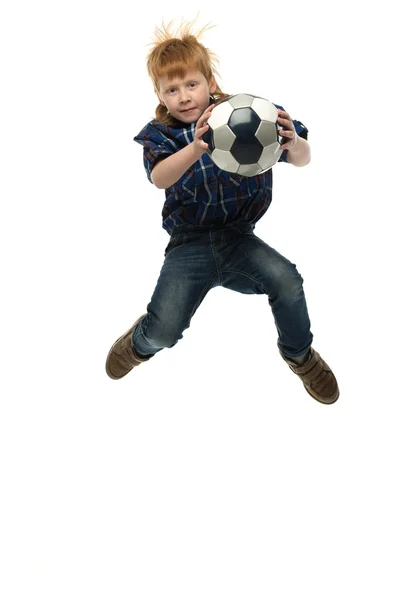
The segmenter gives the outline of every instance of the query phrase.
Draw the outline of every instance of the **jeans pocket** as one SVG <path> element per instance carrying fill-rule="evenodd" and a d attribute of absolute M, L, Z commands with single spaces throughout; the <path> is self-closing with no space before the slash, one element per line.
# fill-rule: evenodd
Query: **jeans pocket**
<path fill-rule="evenodd" d="M 231 224 L 231 228 L 235 231 L 242 234 L 254 234 L 254 227 L 251 223 L 245 222 L 241 221 L 243 222 L 239 222 Z"/>
<path fill-rule="evenodd" d="M 169 243 L 165 249 L 164 256 L 166 257 L 169 252 L 183 244 L 187 237 L 188 236 L 184 233 L 178 233 L 171 235 L 171 237 Z"/>

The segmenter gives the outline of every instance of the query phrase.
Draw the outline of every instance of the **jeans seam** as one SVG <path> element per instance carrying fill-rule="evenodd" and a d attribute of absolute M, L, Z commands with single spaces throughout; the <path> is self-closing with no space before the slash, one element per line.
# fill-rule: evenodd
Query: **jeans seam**
<path fill-rule="evenodd" d="M 259 285 L 264 291 L 265 295 L 267 292 L 262 282 L 259 280 L 253 277 L 247 273 L 243 271 L 237 270 L 223 269 L 220 271 L 221 275 L 226 273 L 237 274 L 241 275 L 245 277 Z"/>

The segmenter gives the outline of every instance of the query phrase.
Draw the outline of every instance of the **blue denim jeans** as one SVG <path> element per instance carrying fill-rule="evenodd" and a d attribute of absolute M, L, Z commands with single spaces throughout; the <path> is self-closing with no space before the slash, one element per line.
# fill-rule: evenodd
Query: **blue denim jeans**
<path fill-rule="evenodd" d="M 220 286 L 245 294 L 267 294 L 278 334 L 277 345 L 282 354 L 291 358 L 305 354 L 311 346 L 313 335 L 310 330 L 310 322 L 303 287 L 303 279 L 297 270 L 296 266 L 254 234 L 254 226 L 244 221 L 239 221 L 223 227 L 215 225 L 206 227 L 182 225 L 173 230 L 169 243 L 165 250 L 165 258 L 156 287 L 147 308 L 147 314 L 135 328 L 132 339 L 134 349 L 141 355 L 152 355 L 165 348 L 172 348 L 183 336 L 183 331 L 189 327 L 193 316 L 210 289 Z M 246 350 L 238 340 L 241 350 Z"/>

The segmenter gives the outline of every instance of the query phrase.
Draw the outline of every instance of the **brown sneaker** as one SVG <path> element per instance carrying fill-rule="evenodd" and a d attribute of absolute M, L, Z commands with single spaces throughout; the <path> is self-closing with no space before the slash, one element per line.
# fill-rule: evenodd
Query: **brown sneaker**
<path fill-rule="evenodd" d="M 306 390 L 313 398 L 322 403 L 329 404 L 335 403 L 339 396 L 339 388 L 335 377 L 332 371 L 328 365 L 314 349 L 310 348 L 311 355 L 307 362 L 301 365 L 297 365 L 294 361 L 280 353 L 283 358 L 287 363 L 292 371 L 300 377 Z"/>
<path fill-rule="evenodd" d="M 148 313 L 146 313 L 138 318 L 131 328 L 118 339 L 113 345 L 108 354 L 106 362 L 106 371 L 109 377 L 113 379 L 119 379 L 123 377 L 139 364 L 148 361 L 153 355 L 152 355 L 147 358 L 139 358 L 134 351 L 131 342 L 134 329 L 141 320 Z"/>

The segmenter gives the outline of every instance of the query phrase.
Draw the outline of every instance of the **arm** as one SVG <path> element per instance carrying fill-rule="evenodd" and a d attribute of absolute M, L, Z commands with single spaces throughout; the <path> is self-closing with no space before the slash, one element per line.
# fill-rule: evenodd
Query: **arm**
<path fill-rule="evenodd" d="M 165 189 L 175 184 L 189 168 L 193 164 L 208 150 L 208 144 L 203 141 L 202 137 L 209 127 L 207 121 L 215 105 L 210 105 L 204 112 L 199 119 L 196 125 L 194 137 L 194 141 L 175 153 L 162 160 L 153 167 L 151 174 L 151 179 L 153 183 L 158 188 Z"/>
<path fill-rule="evenodd" d="M 311 156 L 310 147 L 307 141 L 296 134 L 297 140 L 294 146 L 289 149 L 287 155 L 287 161 L 295 166 L 300 167 L 307 165 L 311 161 Z"/>
<path fill-rule="evenodd" d="M 197 148 L 194 142 L 192 142 L 182 149 L 168 157 L 161 160 L 156 164 L 151 172 L 151 178 L 154 185 L 158 188 L 165 189 L 171 186 L 182 177 L 192 164 L 198 160 L 205 151 L 204 148 Z"/>
<path fill-rule="evenodd" d="M 287 162 L 299 167 L 304 166 L 310 162 L 311 158 L 310 147 L 306 139 L 308 131 L 302 123 L 298 122 L 301 127 L 300 134 L 297 133 L 295 125 L 289 114 L 284 109 L 278 109 L 277 125 L 283 127 L 279 132 L 284 139 L 282 145 L 282 149 L 287 151 L 286 160 Z"/>

